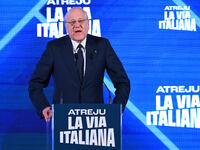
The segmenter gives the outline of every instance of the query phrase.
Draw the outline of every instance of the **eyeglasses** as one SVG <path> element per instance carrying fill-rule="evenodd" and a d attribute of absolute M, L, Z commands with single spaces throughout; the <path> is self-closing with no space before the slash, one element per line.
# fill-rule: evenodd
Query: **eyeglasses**
<path fill-rule="evenodd" d="M 64 23 L 68 23 L 72 26 L 74 26 L 76 23 L 77 22 L 80 24 L 82 24 L 89 19 L 79 19 L 81 20 L 76 20 L 78 21 L 74 20 L 67 22 Z"/>

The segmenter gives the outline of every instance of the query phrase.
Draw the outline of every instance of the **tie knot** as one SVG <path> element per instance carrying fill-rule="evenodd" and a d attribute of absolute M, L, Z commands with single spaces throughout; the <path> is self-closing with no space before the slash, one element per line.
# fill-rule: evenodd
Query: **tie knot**
<path fill-rule="evenodd" d="M 80 44 L 79 44 L 77 48 L 78 48 L 78 50 L 84 47 Z"/>

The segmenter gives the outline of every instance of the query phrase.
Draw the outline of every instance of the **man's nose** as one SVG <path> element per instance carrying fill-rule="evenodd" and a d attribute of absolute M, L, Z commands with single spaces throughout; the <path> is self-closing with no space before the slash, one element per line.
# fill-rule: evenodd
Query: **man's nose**
<path fill-rule="evenodd" d="M 76 21 L 74 25 L 75 27 L 79 27 L 81 25 L 79 21 Z"/>

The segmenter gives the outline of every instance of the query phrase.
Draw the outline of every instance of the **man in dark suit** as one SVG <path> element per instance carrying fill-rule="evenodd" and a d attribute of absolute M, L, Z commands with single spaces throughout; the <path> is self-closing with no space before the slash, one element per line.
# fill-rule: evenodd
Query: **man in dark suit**
<path fill-rule="evenodd" d="M 49 42 L 46 49 L 36 67 L 29 83 L 29 94 L 33 104 L 36 108 L 38 115 L 44 117 L 46 121 L 49 121 L 51 117 L 51 112 L 50 105 L 44 94 L 43 89 L 48 85 L 51 75 L 53 75 L 54 83 L 54 90 L 53 103 L 77 104 L 88 103 L 104 103 L 103 96 L 103 80 L 105 68 L 113 83 L 116 89 L 115 96 L 113 103 L 119 103 L 123 105 L 123 111 L 127 102 L 130 90 L 130 82 L 124 69 L 121 63 L 107 39 L 88 35 L 89 25 L 88 17 L 85 11 L 80 8 L 73 8 L 65 15 L 65 23 L 66 29 L 69 35 Z"/>

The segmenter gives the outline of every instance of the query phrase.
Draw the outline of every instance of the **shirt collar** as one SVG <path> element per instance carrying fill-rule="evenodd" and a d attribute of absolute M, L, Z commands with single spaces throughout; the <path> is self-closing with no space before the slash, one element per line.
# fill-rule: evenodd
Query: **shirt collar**
<path fill-rule="evenodd" d="M 71 39 L 71 40 L 73 47 L 73 51 L 75 51 L 76 53 L 78 45 L 81 44 L 83 47 L 85 51 L 86 43 L 86 38 L 80 43 L 78 43 L 78 42 Z"/>

